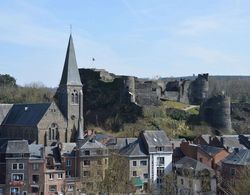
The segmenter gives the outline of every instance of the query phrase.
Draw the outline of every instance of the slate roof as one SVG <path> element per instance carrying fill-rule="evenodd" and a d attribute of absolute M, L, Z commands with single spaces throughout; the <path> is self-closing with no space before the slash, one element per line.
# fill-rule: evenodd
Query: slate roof
<path fill-rule="evenodd" d="M 131 143 L 135 142 L 138 139 L 136 138 L 133 137 L 129 138 L 114 138 L 109 140 L 106 144 L 106 145 L 109 149 L 118 150 L 119 150 Z"/>
<path fill-rule="evenodd" d="M 223 140 L 223 144 L 225 148 L 229 147 L 230 148 L 246 148 L 241 144 L 240 143 L 238 136 L 239 135 L 224 135 L 221 137 Z M 218 138 L 219 140 L 221 139 L 219 138 Z"/>
<path fill-rule="evenodd" d="M 80 78 L 79 71 L 77 65 L 77 64 L 74 47 L 73 40 L 72 36 L 70 35 L 67 49 L 65 61 L 62 75 L 60 83 L 60 85 L 78 85 L 82 86 L 82 84 Z"/>
<path fill-rule="evenodd" d="M 61 155 L 66 156 L 74 156 L 75 154 L 74 148 L 76 147 L 76 143 L 62 143 L 62 147 L 60 153 L 61 151 Z"/>
<path fill-rule="evenodd" d="M 200 171 L 206 169 L 210 171 L 213 171 L 213 169 L 212 169 L 208 166 L 192 158 L 186 156 L 184 157 L 175 163 L 175 167 L 177 168 L 186 169 L 192 169 L 196 171 Z"/>
<path fill-rule="evenodd" d="M 146 130 L 148 131 L 144 131 L 143 134 L 145 138 L 147 143 L 148 143 L 149 147 L 164 146 L 169 145 L 171 144 L 169 139 L 166 135 L 166 133 L 162 130 Z"/>
<path fill-rule="evenodd" d="M 146 149 L 145 148 L 141 140 L 137 139 L 139 140 L 134 141 L 136 142 L 131 143 L 123 148 L 121 149 L 119 153 L 122 155 L 132 157 L 147 157 Z"/>
<path fill-rule="evenodd" d="M 6 152 L 6 153 L 10 154 L 17 153 L 29 153 L 29 148 L 28 141 L 26 140 L 10 140 L 12 141 L 8 141 Z"/>
<path fill-rule="evenodd" d="M 51 104 L 52 103 L 41 103 L 39 104 L 14 104 L 10 110 L 8 114 L 4 120 L 2 124 L 3 125 L 16 125 L 29 126 L 33 126 L 37 125 L 44 115 L 47 110 Z"/>
<path fill-rule="evenodd" d="M 14 104 L 0 104 L 0 125 L 4 119 L 9 112 L 10 110 L 13 105 Z"/>
<path fill-rule="evenodd" d="M 43 150 L 43 145 L 39 144 L 31 144 L 29 145 L 30 159 L 33 159 L 42 158 L 41 154 L 41 150 Z"/>
<path fill-rule="evenodd" d="M 211 156 L 215 156 L 217 154 L 224 149 L 222 148 L 216 147 L 205 145 L 199 145 L 200 148 L 204 151 Z"/>
<path fill-rule="evenodd" d="M 80 147 L 82 149 L 96 149 L 101 148 L 105 149 L 106 147 L 106 146 L 96 140 L 94 136 L 89 137 L 85 138 L 85 139 Z"/>
<path fill-rule="evenodd" d="M 232 153 L 223 160 L 223 163 L 227 164 L 240 165 L 248 165 L 249 167 L 250 163 L 250 150 L 244 149 L 240 149 L 237 151 L 236 149 L 236 151 Z"/>

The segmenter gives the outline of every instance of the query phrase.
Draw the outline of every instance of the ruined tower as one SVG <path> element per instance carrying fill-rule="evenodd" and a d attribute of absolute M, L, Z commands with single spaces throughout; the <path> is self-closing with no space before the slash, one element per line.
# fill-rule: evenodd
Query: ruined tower
<path fill-rule="evenodd" d="M 80 113 L 82 116 L 82 102 L 82 94 L 80 94 L 80 93 L 82 89 L 82 85 L 77 64 L 74 47 L 72 36 L 70 35 L 67 49 L 65 61 L 61 79 L 59 86 L 56 93 L 56 101 L 58 105 L 59 108 L 67 120 L 67 124 L 66 141 L 69 142 L 75 141 L 77 135 L 77 131 L 79 128 L 79 120 L 81 120 L 81 118 Z"/>
<path fill-rule="evenodd" d="M 201 120 L 205 121 L 211 125 L 213 127 L 217 129 L 222 133 L 229 133 L 232 131 L 231 120 L 231 110 L 230 97 L 227 96 L 223 94 L 219 95 L 217 95 L 210 98 L 205 101 L 201 106 L 200 110 L 200 114 Z"/>

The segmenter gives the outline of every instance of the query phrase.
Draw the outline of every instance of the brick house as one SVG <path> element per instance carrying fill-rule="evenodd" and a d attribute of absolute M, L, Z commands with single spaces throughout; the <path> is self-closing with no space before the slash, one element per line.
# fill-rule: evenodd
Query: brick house
<path fill-rule="evenodd" d="M 182 142 L 180 146 L 181 150 L 182 151 L 184 155 L 199 161 L 216 170 L 219 169 L 220 165 L 220 161 L 226 158 L 229 154 L 225 149 L 217 147 L 215 147 L 207 145 L 200 145 L 192 144 L 188 142 Z"/>

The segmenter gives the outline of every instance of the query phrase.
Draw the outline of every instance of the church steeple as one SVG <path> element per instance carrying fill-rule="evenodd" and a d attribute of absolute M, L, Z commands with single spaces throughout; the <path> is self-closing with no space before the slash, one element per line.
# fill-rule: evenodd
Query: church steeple
<path fill-rule="evenodd" d="M 82 86 L 82 85 L 78 69 L 77 64 L 74 47 L 73 40 L 73 39 L 70 33 L 70 35 L 67 49 L 66 56 L 63 71 L 60 83 L 60 85 L 78 85 Z"/>
<path fill-rule="evenodd" d="M 83 114 L 82 110 L 83 106 L 83 102 L 82 85 L 76 59 L 73 41 L 72 37 L 70 34 L 64 65 L 61 80 L 55 96 L 57 104 L 62 113 L 67 121 L 67 131 L 66 142 L 74 141 L 77 137 L 77 133 L 79 129 L 83 131 Z"/>

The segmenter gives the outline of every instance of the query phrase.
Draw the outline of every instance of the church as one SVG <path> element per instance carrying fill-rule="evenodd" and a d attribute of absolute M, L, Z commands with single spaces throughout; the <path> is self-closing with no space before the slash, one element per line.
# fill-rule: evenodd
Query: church
<path fill-rule="evenodd" d="M 24 104 L 0 104 L 0 139 L 23 139 L 47 146 L 57 142 L 75 142 L 78 134 L 82 134 L 84 125 L 83 114 L 83 98 L 82 85 L 77 64 L 72 36 L 70 35 L 62 74 L 59 86 L 54 97 L 54 101 L 50 103 Z"/>

